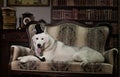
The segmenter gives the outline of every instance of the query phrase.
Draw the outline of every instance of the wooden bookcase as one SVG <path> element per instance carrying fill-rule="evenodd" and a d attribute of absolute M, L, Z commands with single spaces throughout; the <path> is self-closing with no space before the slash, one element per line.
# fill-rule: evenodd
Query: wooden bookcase
<path fill-rule="evenodd" d="M 114 47 L 118 48 L 118 29 L 119 31 L 118 24 L 118 0 L 52 0 L 51 3 L 51 8 L 52 6 L 51 13 L 51 19 L 52 23 L 62 20 L 72 20 L 84 23 L 85 24 L 87 24 L 91 26 L 91 25 L 95 25 L 99 23 L 110 23 L 111 31 L 111 35 L 109 40 L 109 44 L 108 48 L 112 48 Z"/>

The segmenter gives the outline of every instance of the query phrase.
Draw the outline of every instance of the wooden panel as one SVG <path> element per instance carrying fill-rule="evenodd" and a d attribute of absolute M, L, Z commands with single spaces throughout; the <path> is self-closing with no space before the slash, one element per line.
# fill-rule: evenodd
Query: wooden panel
<path fill-rule="evenodd" d="M 22 43 L 27 42 L 28 42 L 28 40 L 27 33 L 25 31 L 11 30 L 3 30 L 2 37 L 2 39 L 6 40 L 10 42 L 22 42 L 20 43 L 24 42 Z"/>

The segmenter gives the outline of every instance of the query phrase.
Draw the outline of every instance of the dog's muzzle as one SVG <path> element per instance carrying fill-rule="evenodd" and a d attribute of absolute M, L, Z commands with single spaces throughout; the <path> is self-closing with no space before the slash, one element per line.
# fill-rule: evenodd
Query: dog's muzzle
<path fill-rule="evenodd" d="M 42 48 L 41 44 L 37 44 L 38 49 L 39 48 Z"/>
<path fill-rule="evenodd" d="M 41 44 L 37 44 L 37 51 L 39 55 L 40 53 L 40 56 L 43 56 L 43 48 Z"/>

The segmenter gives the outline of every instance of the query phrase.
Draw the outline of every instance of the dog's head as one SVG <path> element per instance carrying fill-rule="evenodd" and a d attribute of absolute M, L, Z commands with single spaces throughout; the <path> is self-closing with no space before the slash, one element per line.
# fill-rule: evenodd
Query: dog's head
<path fill-rule="evenodd" d="M 48 41 L 47 36 L 45 33 L 41 33 L 39 34 L 35 34 L 32 38 L 33 43 L 35 50 L 36 55 L 39 56 L 43 56 L 42 50 L 44 49 L 44 46 L 47 41 Z"/>
<path fill-rule="evenodd" d="M 43 52 L 42 51 L 47 47 L 48 47 L 49 42 L 51 37 L 46 33 L 42 33 L 38 34 L 35 34 L 32 38 L 33 43 L 36 55 L 38 55 L 38 54 L 42 56 L 43 56 Z"/>
<path fill-rule="evenodd" d="M 37 34 L 32 37 L 33 43 L 35 48 L 40 48 L 44 47 L 45 43 L 47 43 L 49 40 L 49 38 L 47 34 L 45 33 L 39 33 L 41 34 Z"/>

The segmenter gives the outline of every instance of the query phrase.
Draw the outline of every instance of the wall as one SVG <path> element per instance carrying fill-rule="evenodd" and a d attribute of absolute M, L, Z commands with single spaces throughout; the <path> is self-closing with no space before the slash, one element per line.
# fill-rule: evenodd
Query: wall
<path fill-rule="evenodd" d="M 52 22 L 51 21 L 51 19 L 50 16 L 51 18 L 50 9 L 52 8 L 48 7 L 16 7 L 16 15 L 18 20 L 20 16 L 21 17 L 22 17 L 22 13 L 27 12 L 29 12 L 33 14 L 35 18 L 36 22 L 37 21 L 41 19 L 43 19 L 48 23 Z M 20 23 L 17 23 L 17 28 L 19 24 Z M 18 21 L 17 20 L 17 22 L 18 22 Z"/>
<path fill-rule="evenodd" d="M 51 21 L 51 7 L 49 6 L 47 7 L 15 7 L 16 9 L 16 14 L 17 22 L 16 29 L 19 25 L 19 21 L 18 23 L 19 19 L 18 21 L 19 17 L 23 16 L 22 15 L 22 13 L 27 12 L 29 12 L 33 14 L 35 18 L 36 21 L 40 20 L 38 19 L 43 19 L 48 23 L 52 22 Z M 6 4 L 6 0 L 4 0 L 4 7 L 8 6 Z"/>

